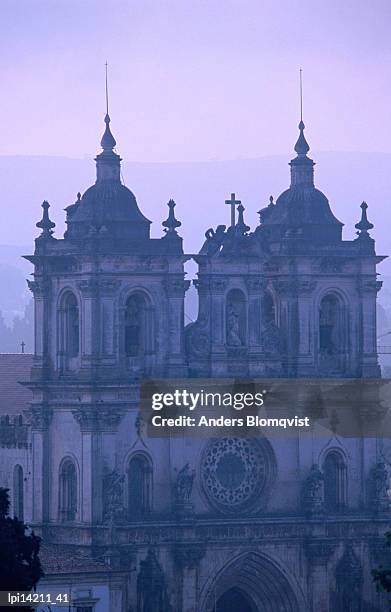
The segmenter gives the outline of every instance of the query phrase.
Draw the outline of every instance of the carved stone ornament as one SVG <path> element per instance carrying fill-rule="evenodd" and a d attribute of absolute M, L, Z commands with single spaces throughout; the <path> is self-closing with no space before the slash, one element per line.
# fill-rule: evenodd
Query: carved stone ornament
<path fill-rule="evenodd" d="M 222 294 L 224 292 L 227 286 L 228 282 L 229 281 L 225 278 L 212 277 L 211 279 L 210 277 L 210 287 L 211 291 L 217 293 L 221 292 Z"/>
<path fill-rule="evenodd" d="M 267 491 L 274 474 L 274 461 L 269 448 L 265 440 L 261 440 L 238 438 L 222 438 L 211 441 L 206 447 L 202 458 L 200 475 L 203 488 L 212 506 L 226 513 L 239 513 L 246 510 L 251 510 L 255 504 L 262 503 L 262 496 Z"/>
<path fill-rule="evenodd" d="M 324 510 L 324 477 L 316 464 L 314 464 L 311 469 L 310 473 L 304 482 L 302 493 L 302 504 L 304 512 L 309 516 L 320 515 Z"/>
<path fill-rule="evenodd" d="M 181 512 L 188 513 L 192 512 L 193 508 L 191 501 L 191 496 L 193 489 L 195 475 L 195 471 L 191 469 L 189 463 L 186 463 L 180 471 L 178 472 L 174 486 L 174 498 L 175 510 Z"/>
<path fill-rule="evenodd" d="M 32 405 L 29 409 L 25 411 L 25 414 L 29 424 L 31 425 L 33 429 L 44 430 L 48 428 L 52 419 L 53 414 L 53 410 L 49 407 L 44 405 L 40 405 L 36 406 Z"/>
<path fill-rule="evenodd" d="M 195 358 L 200 358 L 205 357 L 209 354 L 210 348 L 210 336 L 206 330 L 197 322 L 195 322 L 187 327 L 185 331 L 186 347 L 187 354 Z"/>
<path fill-rule="evenodd" d="M 51 284 L 49 279 L 41 279 L 31 280 L 27 279 L 27 283 L 28 287 L 35 297 L 43 297 L 47 296 L 51 288 Z"/>
<path fill-rule="evenodd" d="M 248 291 L 255 292 L 260 292 L 264 290 L 266 285 L 266 284 L 265 280 L 258 277 L 254 277 L 250 276 L 252 277 L 246 277 L 245 281 Z"/>
<path fill-rule="evenodd" d="M 384 462 L 380 461 L 373 467 L 370 476 L 370 504 L 372 509 L 377 513 L 387 513 L 390 511 L 389 480 L 388 472 Z"/>
<path fill-rule="evenodd" d="M 124 514 L 123 491 L 125 476 L 119 473 L 117 469 L 111 470 L 113 471 L 106 470 L 103 479 L 103 517 L 104 521 L 116 521 L 124 518 Z"/>
<path fill-rule="evenodd" d="M 84 279 L 79 281 L 78 281 L 77 285 L 79 290 L 82 294 L 83 296 L 88 297 L 94 297 L 98 294 L 98 290 L 99 286 L 98 281 L 94 279 Z"/>
<path fill-rule="evenodd" d="M 124 414 L 124 409 L 115 407 L 106 407 L 94 406 L 83 406 L 71 411 L 75 419 L 79 424 L 82 430 L 87 431 L 97 431 L 116 428 L 122 419 Z"/>
<path fill-rule="evenodd" d="M 178 297 L 184 296 L 185 292 L 189 289 L 191 282 L 183 279 L 184 278 L 172 278 L 168 277 L 164 279 L 164 286 L 168 295 Z"/>

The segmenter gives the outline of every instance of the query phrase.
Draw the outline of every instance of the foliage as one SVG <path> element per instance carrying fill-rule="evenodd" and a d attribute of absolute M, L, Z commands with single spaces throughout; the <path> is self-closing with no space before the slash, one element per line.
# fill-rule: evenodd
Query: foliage
<path fill-rule="evenodd" d="M 8 517 L 10 504 L 9 500 L 8 489 L 0 488 L 0 591 L 31 591 L 37 584 L 43 573 L 38 555 L 41 541 L 33 532 L 27 534 L 28 528 L 20 519 Z M 1 609 L 14 611 L 32 612 L 34 608 L 13 606 Z"/>
<path fill-rule="evenodd" d="M 378 569 L 372 570 L 372 576 L 375 583 L 378 591 L 384 591 L 390 594 L 391 590 L 391 568 L 384 568 L 381 564 Z M 387 546 L 391 547 L 391 530 L 385 534 L 386 538 Z M 390 611 L 391 609 L 391 601 L 390 603 Z"/>

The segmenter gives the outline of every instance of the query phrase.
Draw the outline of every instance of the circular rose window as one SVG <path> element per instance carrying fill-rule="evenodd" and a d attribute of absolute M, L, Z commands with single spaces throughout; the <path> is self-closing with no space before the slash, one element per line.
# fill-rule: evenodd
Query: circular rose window
<path fill-rule="evenodd" d="M 273 452 L 269 443 L 264 439 L 223 438 L 212 440 L 205 449 L 201 464 L 201 481 L 205 492 L 211 504 L 220 510 L 230 513 L 253 509 L 255 505 L 262 505 L 261 495 L 266 493 L 274 474 L 275 465 Z"/>

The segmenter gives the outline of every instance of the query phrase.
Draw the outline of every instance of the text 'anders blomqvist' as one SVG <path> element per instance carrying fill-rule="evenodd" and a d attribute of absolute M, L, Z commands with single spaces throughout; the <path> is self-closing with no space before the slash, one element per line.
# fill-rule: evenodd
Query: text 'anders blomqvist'
<path fill-rule="evenodd" d="M 276 418 L 260 417 L 256 415 L 248 415 L 244 418 L 237 417 L 231 418 L 222 416 L 214 418 L 203 416 L 196 418 L 188 416 L 179 416 L 175 418 L 167 418 L 160 415 L 154 415 L 151 420 L 152 425 L 156 427 L 180 427 L 178 428 L 190 427 L 276 427 L 284 429 L 296 427 L 310 427 L 310 422 L 309 417 L 302 417 L 295 416 L 291 418 Z"/>
<path fill-rule="evenodd" d="M 247 393 L 232 393 L 206 392 L 202 389 L 197 392 L 191 392 L 185 389 L 181 390 L 178 389 L 170 393 L 153 393 L 152 398 L 152 408 L 155 412 L 169 407 L 184 408 L 193 412 L 196 408 L 215 407 L 222 407 L 233 408 L 239 411 L 245 408 L 255 407 L 260 409 L 264 404 L 264 397 L 266 392 Z M 262 417 L 258 415 L 248 415 L 244 418 L 238 417 L 211 417 L 201 416 L 197 418 L 192 416 L 182 415 L 174 417 L 168 417 L 160 415 L 154 415 L 151 420 L 152 425 L 156 427 L 239 427 L 260 427 L 291 428 L 310 427 L 310 421 L 308 417 L 301 418 L 296 415 L 290 418 Z"/>

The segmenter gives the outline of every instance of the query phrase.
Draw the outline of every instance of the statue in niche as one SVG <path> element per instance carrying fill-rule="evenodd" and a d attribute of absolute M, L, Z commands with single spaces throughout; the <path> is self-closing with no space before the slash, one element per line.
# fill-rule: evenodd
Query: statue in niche
<path fill-rule="evenodd" d="M 120 474 L 117 469 L 110 471 L 107 470 L 103 480 L 103 491 L 104 511 L 103 513 L 105 521 L 108 521 L 122 518 L 124 513 L 123 498 L 124 475 Z"/>
<path fill-rule="evenodd" d="M 231 347 L 239 347 L 245 344 L 244 340 L 246 331 L 246 316 L 245 312 L 246 306 L 245 298 L 242 292 L 238 289 L 234 289 L 228 294 L 226 308 L 226 337 L 227 345 Z"/>
<path fill-rule="evenodd" d="M 186 463 L 184 467 L 178 472 L 175 484 L 175 490 L 174 488 L 176 503 L 185 503 L 190 501 L 192 492 L 195 475 L 195 471 L 191 469 L 189 463 Z"/>
<path fill-rule="evenodd" d="M 142 344 L 143 340 L 142 335 L 142 329 L 143 315 L 145 303 L 142 297 L 137 295 L 133 295 L 128 300 L 126 304 L 125 319 L 125 348 L 127 356 L 134 357 L 139 355 L 142 349 Z"/>
<path fill-rule="evenodd" d="M 304 483 L 302 497 L 303 504 L 306 514 L 311 515 L 322 513 L 324 509 L 324 476 L 317 465 L 313 464 L 309 475 Z"/>
<path fill-rule="evenodd" d="M 371 474 L 372 486 L 372 506 L 375 511 L 380 512 L 386 512 L 390 510 L 389 481 L 387 469 L 384 462 L 379 461 L 374 467 Z"/>

